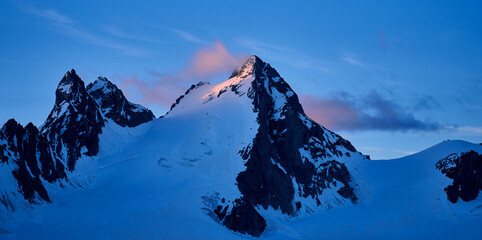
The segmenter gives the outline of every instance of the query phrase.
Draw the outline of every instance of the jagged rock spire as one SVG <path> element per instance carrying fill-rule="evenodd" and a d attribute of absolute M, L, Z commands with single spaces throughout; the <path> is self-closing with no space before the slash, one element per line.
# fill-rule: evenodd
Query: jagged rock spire
<path fill-rule="evenodd" d="M 102 131 L 104 124 L 104 119 L 95 101 L 87 92 L 83 82 L 73 69 L 66 73 L 60 82 L 56 91 L 56 97 L 55 104 L 52 110 L 44 124 L 41 131 L 53 145 L 53 149 L 60 159 L 64 160 L 70 171 L 74 169 L 76 160 L 83 154 L 90 156 L 96 155 L 99 149 L 98 143 L 99 139 L 98 136 Z M 81 152 L 82 147 L 85 147 L 87 151 Z"/>
<path fill-rule="evenodd" d="M 65 101 L 70 102 L 76 98 L 80 98 L 84 97 L 87 93 L 85 89 L 84 83 L 76 73 L 74 69 L 70 70 L 72 71 L 67 71 L 67 72 L 59 83 L 56 92 L 56 97 L 55 104 L 58 105 Z"/>
<path fill-rule="evenodd" d="M 98 79 L 88 85 L 86 89 L 99 106 L 105 117 L 111 119 L 120 126 L 134 127 L 146 122 L 150 121 L 155 118 L 153 113 L 148 109 L 140 105 L 129 102 L 126 98 L 121 90 L 114 84 L 104 77 L 99 77 Z"/>

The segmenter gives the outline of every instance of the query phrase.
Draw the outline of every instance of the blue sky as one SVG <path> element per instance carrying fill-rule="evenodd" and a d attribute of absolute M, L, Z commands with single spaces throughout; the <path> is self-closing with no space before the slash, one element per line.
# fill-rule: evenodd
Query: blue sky
<path fill-rule="evenodd" d="M 201 81 L 219 82 L 227 78 L 236 60 L 254 54 L 274 66 L 301 98 L 308 115 L 350 140 L 358 150 L 375 158 L 400 157 L 423 149 L 447 139 L 462 139 L 474 142 L 482 142 L 482 16 L 482 4 L 471 1 L 291 1 L 272 3 L 261 1 L 134 1 L 73 2 L 69 1 L 0 1 L 0 123 L 14 117 L 23 124 L 30 122 L 41 126 L 53 106 L 56 86 L 65 72 L 73 67 L 87 84 L 100 76 L 105 76 L 122 88 L 129 99 L 147 106 L 158 116 L 163 114 L 174 100 L 189 84 Z M 204 72 L 196 70 L 198 61 L 213 55 L 225 65 L 220 68 Z"/>

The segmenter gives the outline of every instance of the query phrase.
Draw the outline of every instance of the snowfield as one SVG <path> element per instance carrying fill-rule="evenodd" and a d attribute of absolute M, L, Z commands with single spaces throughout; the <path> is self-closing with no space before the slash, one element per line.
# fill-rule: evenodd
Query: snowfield
<path fill-rule="evenodd" d="M 244 239 L 253 237 L 232 232 L 217 222 L 209 215 L 202 197 L 217 192 L 234 197 L 240 194 L 234 184 L 236 175 L 243 167 L 241 158 L 228 150 L 232 148 L 238 148 L 252 137 L 248 131 L 245 135 L 234 135 L 240 127 L 247 130 L 250 126 L 241 126 L 247 113 L 240 111 L 223 111 L 207 114 L 201 111 L 194 114 L 172 114 L 164 118 L 154 120 L 135 128 L 122 128 L 112 123 L 108 124 L 101 136 L 101 152 L 94 158 L 82 158 L 79 164 L 77 181 L 85 184 L 84 188 L 55 189 L 52 193 L 53 204 L 39 205 L 22 213 L 17 213 L 17 221 L 0 237 L 7 239 Z M 447 141 L 421 152 L 401 159 L 370 161 L 366 162 L 361 173 L 367 184 L 360 196 L 365 196 L 358 204 L 319 211 L 311 215 L 290 219 L 272 210 L 261 211 L 268 221 L 268 230 L 259 238 L 264 239 L 416 239 L 429 238 L 448 239 L 462 236 L 476 238 L 482 234 L 482 199 L 454 204 L 448 201 L 443 189 L 451 181 L 435 169 L 435 162 L 449 154 L 474 150 L 482 154 L 482 146 L 462 141 Z M 242 109 L 241 105 L 232 109 Z M 218 115 L 224 112 L 230 115 Z"/>

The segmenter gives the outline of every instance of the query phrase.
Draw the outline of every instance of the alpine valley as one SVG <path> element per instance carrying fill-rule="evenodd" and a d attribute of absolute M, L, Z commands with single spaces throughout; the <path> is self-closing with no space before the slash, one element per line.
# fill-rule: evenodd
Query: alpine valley
<path fill-rule="evenodd" d="M 252 56 L 224 82 L 214 85 L 203 82 L 193 85 L 175 101 L 168 113 L 157 119 L 148 108 L 129 102 L 120 89 L 103 76 L 86 86 L 74 70 L 67 72 L 59 83 L 53 108 L 43 125 L 38 127 L 30 123 L 24 127 L 11 118 L 0 130 L 0 239 L 297 239 L 456 239 L 462 236 L 468 239 L 478 239 L 482 234 L 482 197 L 478 195 L 482 187 L 482 145 L 458 140 L 445 141 L 416 154 L 394 160 L 373 160 L 359 152 L 350 142 L 306 116 L 296 94 L 276 70 L 256 56 Z"/>

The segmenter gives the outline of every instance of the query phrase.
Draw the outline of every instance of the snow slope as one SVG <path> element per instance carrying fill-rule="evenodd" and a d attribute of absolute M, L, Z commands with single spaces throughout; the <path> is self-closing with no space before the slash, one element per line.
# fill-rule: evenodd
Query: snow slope
<path fill-rule="evenodd" d="M 53 204 L 38 206 L 33 218 L 25 218 L 12 229 L 13 233 L 0 236 L 9 239 L 244 239 L 251 237 L 232 232 L 216 222 L 203 210 L 206 206 L 199 200 L 208 190 L 215 189 L 226 194 L 240 194 L 232 184 L 234 180 L 231 173 L 242 167 L 212 164 L 217 161 L 226 161 L 230 156 L 218 148 L 211 148 L 209 136 L 201 139 L 199 129 L 209 129 L 209 119 L 217 119 L 206 116 L 196 118 L 187 115 L 155 120 L 133 129 L 122 129 L 113 124 L 108 125 L 101 139 L 101 151 L 96 161 L 95 178 L 88 189 L 74 189 L 67 192 L 59 191 L 52 195 Z M 431 238 L 448 239 L 462 236 L 473 237 L 482 234 L 481 223 L 482 199 L 454 204 L 449 203 L 442 188 L 450 181 L 434 169 L 435 162 L 451 153 L 468 151 L 472 149 L 482 153 L 482 146 L 462 141 L 449 141 L 437 145 L 424 151 L 401 159 L 373 161 L 368 162 L 362 171 L 369 186 L 370 195 L 359 204 L 317 212 L 310 216 L 292 219 L 281 216 L 270 216 L 268 229 L 260 239 L 318 239 L 322 238 L 355 239 L 414 239 Z M 184 150 L 176 143 L 189 140 L 193 149 L 212 155 L 211 162 L 200 160 L 189 151 Z M 199 123 L 192 128 L 174 127 L 183 125 L 170 122 Z M 234 144 L 242 138 L 232 139 L 226 137 L 223 142 L 227 145 Z M 122 143 L 122 151 L 115 146 Z M 175 157 L 183 160 L 174 161 Z M 220 176 L 219 171 L 226 172 Z M 120 139 L 125 142 L 115 142 Z"/>
<path fill-rule="evenodd" d="M 18 239 L 36 239 L 38 235 L 46 239 L 86 239 L 93 238 L 126 239 L 139 238 L 146 239 L 190 239 L 200 235 L 218 233 L 214 237 L 221 239 L 223 235 L 229 238 L 233 236 L 231 232 L 208 216 L 201 197 L 215 191 L 227 196 L 237 197 L 240 193 L 235 184 L 236 175 L 244 168 L 242 158 L 231 148 L 238 148 L 240 144 L 249 142 L 254 134 L 249 131 L 239 131 L 239 128 L 250 129 L 249 121 L 244 120 L 253 111 L 244 112 L 242 104 L 237 102 L 223 103 L 223 107 L 238 109 L 238 111 L 227 111 L 219 106 L 214 105 L 198 112 L 172 114 L 171 116 L 155 120 L 132 129 L 121 128 L 114 124 L 108 124 L 100 138 L 100 151 L 95 160 L 91 159 L 79 159 L 78 162 L 90 161 L 96 165 L 92 174 L 95 178 L 87 189 L 72 190 L 67 193 L 61 190 L 51 195 L 55 200 L 53 204 L 39 206 L 36 213 L 39 218 L 26 221 L 18 225 L 13 236 Z"/>
<path fill-rule="evenodd" d="M 83 183 L 80 189 L 49 189 L 53 204 L 36 206 L 34 211 L 27 210 L 27 214 L 18 214 L 14 224 L 7 224 L 8 231 L 12 233 L 0 236 L 17 239 L 61 239 L 75 239 L 104 238 L 113 239 L 152 238 L 190 239 L 202 233 L 207 234 L 213 230 L 204 226 L 213 226 L 219 232 L 224 232 L 229 237 L 232 233 L 209 216 L 201 197 L 210 194 L 215 191 L 233 199 L 240 195 L 235 183 L 236 175 L 244 169 L 243 160 L 235 149 L 241 149 L 252 140 L 256 131 L 255 116 L 248 102 L 229 97 L 229 94 L 209 104 L 203 104 L 204 91 L 198 91 L 186 97 L 185 101 L 192 97 L 192 104 L 185 105 L 193 108 L 188 111 L 178 108 L 167 116 L 133 128 L 123 128 L 112 122 L 108 122 L 99 137 L 100 151 L 95 157 L 84 156 L 77 160 L 76 168 L 70 176 L 70 181 Z M 190 229 L 193 235 L 189 235 L 186 229 Z M 193 102 L 200 102 L 198 107 Z"/>

